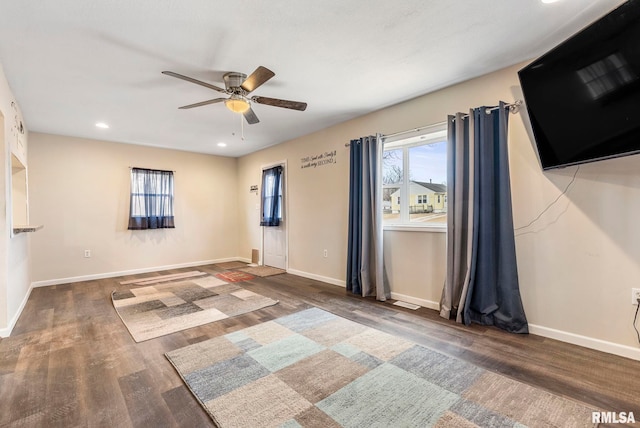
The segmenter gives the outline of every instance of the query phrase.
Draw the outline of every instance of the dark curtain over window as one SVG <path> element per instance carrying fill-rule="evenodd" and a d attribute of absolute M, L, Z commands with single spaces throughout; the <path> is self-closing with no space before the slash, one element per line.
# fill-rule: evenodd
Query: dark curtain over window
<path fill-rule="evenodd" d="M 277 166 L 269 169 L 263 170 L 262 181 L 262 212 L 260 226 L 279 226 L 282 216 L 282 184 L 283 166 Z"/>
<path fill-rule="evenodd" d="M 166 228 L 174 228 L 174 213 L 173 209 L 174 187 L 173 171 L 154 170 L 138 168 L 131 168 L 131 185 L 130 212 L 128 230 L 136 230 Z"/>
<path fill-rule="evenodd" d="M 496 108 L 478 107 L 465 114 L 459 113 L 449 116 L 448 174 L 447 187 L 450 196 L 448 200 L 447 267 L 446 279 L 440 304 L 441 317 L 455 319 L 468 325 L 472 322 L 484 325 L 492 325 L 514 333 L 528 333 L 528 325 L 520 295 L 512 212 L 508 149 L 508 110 L 504 101 Z"/>
<path fill-rule="evenodd" d="M 377 300 L 384 301 L 390 298 L 390 290 L 384 267 L 383 250 L 382 205 L 382 167 L 383 145 L 378 136 L 369 136 L 350 141 L 349 214 L 347 252 L 347 260 L 346 287 L 348 291 L 365 296 L 375 296 Z"/>

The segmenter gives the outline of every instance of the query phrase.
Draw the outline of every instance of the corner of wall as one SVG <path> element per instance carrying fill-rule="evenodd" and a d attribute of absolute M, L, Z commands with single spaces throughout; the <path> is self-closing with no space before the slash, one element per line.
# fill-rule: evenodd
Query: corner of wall
<path fill-rule="evenodd" d="M 30 293 L 29 266 L 29 251 L 28 238 L 18 237 L 11 239 L 11 169 L 7 166 L 11 164 L 11 153 L 21 147 L 20 156 L 26 164 L 26 130 L 23 124 L 22 114 L 10 88 L 0 63 L 0 111 L 3 117 L 4 124 L 0 132 L 0 146 L 3 151 L 2 157 L 3 161 L 0 167 L 0 188 L 4 189 L 5 210 L 0 213 L 0 334 L 9 334 L 18 318 Z"/>

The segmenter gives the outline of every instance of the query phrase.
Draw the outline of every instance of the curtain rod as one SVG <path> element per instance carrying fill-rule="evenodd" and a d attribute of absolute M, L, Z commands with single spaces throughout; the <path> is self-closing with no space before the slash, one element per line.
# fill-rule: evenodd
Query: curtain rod
<path fill-rule="evenodd" d="M 390 134 L 381 135 L 381 138 L 388 138 L 410 133 L 418 132 L 438 124 L 433 124 L 411 129 Z M 523 102 L 522 100 L 517 100 L 514 102 L 505 104 L 505 107 L 509 109 L 509 112 L 514 114 L 519 112 L 520 107 L 522 106 Z M 487 111 L 497 110 L 501 106 L 496 106 L 494 107 L 487 108 Z M 349 147 L 351 143 L 346 143 L 344 147 Z M 463 117 L 468 117 L 468 115 L 464 115 Z M 445 123 L 444 121 L 440 123 Z"/>
<path fill-rule="evenodd" d="M 507 103 L 503 106 L 506 107 L 509 111 L 509 112 L 514 114 L 518 113 L 521 106 L 522 106 L 523 102 L 522 100 L 516 100 L 515 102 L 511 103 Z M 500 108 L 500 106 L 496 106 L 494 107 L 490 107 L 486 109 L 486 113 L 496 110 Z M 469 114 L 466 114 L 461 117 L 465 118 L 469 117 Z"/>
<path fill-rule="evenodd" d="M 173 170 L 163 170 L 155 168 L 147 168 L 141 167 L 129 166 L 129 169 L 137 169 L 151 171 L 170 172 L 176 173 L 175 172 L 177 171 Z"/>
<path fill-rule="evenodd" d="M 417 128 L 413 128 L 408 130 L 398 132 L 390 134 L 383 134 L 382 133 L 381 138 L 389 138 L 409 133 L 419 132 L 426 129 L 446 123 L 446 121 L 438 123 L 424 126 L 422 126 Z"/>

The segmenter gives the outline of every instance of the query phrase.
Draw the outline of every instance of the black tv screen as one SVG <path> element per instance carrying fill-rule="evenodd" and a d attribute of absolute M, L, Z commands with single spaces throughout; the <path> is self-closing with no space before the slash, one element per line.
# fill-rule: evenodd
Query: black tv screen
<path fill-rule="evenodd" d="M 544 170 L 615 157 L 640 153 L 640 0 L 630 0 L 581 31 L 518 72 L 541 164 Z"/>

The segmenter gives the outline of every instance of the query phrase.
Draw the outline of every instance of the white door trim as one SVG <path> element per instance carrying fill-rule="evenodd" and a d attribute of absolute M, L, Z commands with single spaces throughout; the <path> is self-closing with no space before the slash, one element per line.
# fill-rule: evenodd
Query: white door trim
<path fill-rule="evenodd" d="M 260 182 L 262 187 L 262 172 L 266 169 L 272 168 L 279 165 L 283 166 L 284 171 L 283 175 L 284 203 L 284 211 L 285 255 L 285 270 L 289 269 L 289 223 L 290 219 L 289 202 L 288 168 L 287 159 L 268 164 L 261 165 L 260 176 Z M 264 266 L 264 235 L 265 227 L 260 225 L 261 229 L 260 238 L 261 239 L 260 246 L 260 253 L 259 264 Z M 260 209 L 262 209 L 262 205 L 260 200 Z M 259 194 L 261 194 L 262 190 L 261 188 Z"/>

